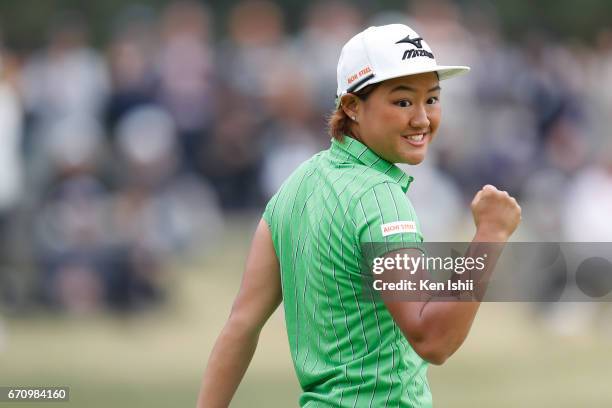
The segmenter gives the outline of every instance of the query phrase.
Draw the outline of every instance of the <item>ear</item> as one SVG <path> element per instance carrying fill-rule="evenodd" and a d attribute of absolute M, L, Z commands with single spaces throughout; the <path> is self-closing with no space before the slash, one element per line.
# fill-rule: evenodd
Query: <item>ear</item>
<path fill-rule="evenodd" d="M 341 101 L 341 108 L 349 118 L 353 118 L 357 117 L 358 110 L 361 100 L 356 96 L 349 93 L 342 96 Z"/>

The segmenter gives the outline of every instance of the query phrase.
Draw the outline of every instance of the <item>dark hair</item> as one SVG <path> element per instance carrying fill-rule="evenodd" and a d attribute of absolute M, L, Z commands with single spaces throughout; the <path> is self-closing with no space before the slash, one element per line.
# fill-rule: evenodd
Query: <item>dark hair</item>
<path fill-rule="evenodd" d="M 343 111 L 341 104 L 331 114 L 328 119 L 328 126 L 329 134 L 334 138 L 340 141 L 343 140 L 344 135 L 355 137 L 352 132 L 352 119 Z M 352 93 L 360 99 L 365 101 L 368 97 L 376 88 L 380 84 L 376 83 L 377 84 L 371 84 L 360 90 Z"/>

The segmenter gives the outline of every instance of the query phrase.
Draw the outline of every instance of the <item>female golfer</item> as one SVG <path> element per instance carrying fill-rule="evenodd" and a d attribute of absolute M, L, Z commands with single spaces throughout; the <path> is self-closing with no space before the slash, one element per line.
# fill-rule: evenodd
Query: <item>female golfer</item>
<path fill-rule="evenodd" d="M 478 301 L 466 302 L 367 302 L 362 299 L 362 243 L 422 242 L 423 238 L 415 212 L 405 194 L 413 179 L 392 163 L 418 164 L 423 160 L 440 124 L 440 80 L 468 71 L 466 66 L 438 66 L 429 45 L 415 31 L 404 25 L 394 24 L 369 28 L 349 40 L 342 49 L 337 70 L 337 108 L 330 120 L 331 148 L 314 156 L 295 171 L 270 201 L 255 233 L 241 286 L 228 320 L 211 353 L 198 400 L 198 407 L 227 407 L 256 349 L 260 330 L 278 305 L 283 302 L 292 360 L 303 392 L 298 400 L 301 407 L 430 407 L 432 400 L 426 376 L 428 363 L 441 364 L 458 349 L 466 337 L 479 306 Z M 521 209 L 513 198 L 492 186 L 486 186 L 475 195 L 471 206 L 476 227 L 475 242 L 505 242 L 518 226 Z"/>

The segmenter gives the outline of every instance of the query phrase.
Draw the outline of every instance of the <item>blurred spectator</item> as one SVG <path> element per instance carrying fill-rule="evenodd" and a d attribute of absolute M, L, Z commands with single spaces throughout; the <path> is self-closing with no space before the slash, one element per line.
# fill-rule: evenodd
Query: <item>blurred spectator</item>
<path fill-rule="evenodd" d="M 584 97 L 588 107 L 585 111 L 588 115 L 589 123 L 593 132 L 597 139 L 597 142 L 610 138 L 612 126 L 612 93 L 603 90 L 612 88 L 612 26 L 603 28 L 599 31 L 594 48 L 587 55 L 588 65 L 584 74 L 586 82 L 585 86 Z"/>
<path fill-rule="evenodd" d="M 100 308 L 104 292 L 104 278 L 113 270 L 112 257 L 106 250 L 109 244 L 109 193 L 87 168 L 78 169 L 67 166 L 66 171 L 44 198 L 43 204 L 35 218 L 36 257 L 42 270 L 41 291 L 44 298 L 49 303 L 75 313 L 89 312 Z"/>
<path fill-rule="evenodd" d="M 363 19 L 358 9 L 355 5 L 342 1 L 317 1 L 308 10 L 304 27 L 298 35 L 294 44 L 295 61 L 304 61 L 307 68 L 302 70 L 307 77 L 314 90 L 312 102 L 320 114 L 328 114 L 334 107 L 336 87 L 336 65 L 342 47 L 355 33 L 359 32 Z"/>
<path fill-rule="evenodd" d="M 417 166 L 412 166 L 401 164 L 400 166 L 406 173 L 414 178 L 408 189 L 407 194 L 417 213 L 422 227 L 425 240 L 429 242 L 459 240 L 466 239 L 463 234 L 457 234 L 463 222 L 463 205 L 461 193 L 454 180 L 437 168 L 435 154 L 430 154 L 424 162 Z"/>
<path fill-rule="evenodd" d="M 23 115 L 16 89 L 16 81 L 17 67 L 16 58 L 0 44 L 0 305 L 15 303 L 15 298 L 11 276 L 10 276 L 16 262 L 14 231 L 17 226 L 16 215 L 25 193 L 23 171 L 23 161 L 21 153 Z M 0 350 L 2 349 L 3 335 L 2 323 L 0 320 Z"/>
<path fill-rule="evenodd" d="M 315 105 L 313 99 L 314 89 L 306 76 L 302 74 L 298 66 L 294 64 L 275 68 L 272 78 L 279 85 L 274 94 L 269 94 L 266 103 L 267 109 L 273 116 L 275 120 L 269 123 L 263 134 L 266 139 L 265 154 L 262 172 L 262 188 L 267 198 L 271 197 L 290 174 L 303 162 L 307 160 L 314 154 L 327 147 L 329 138 L 323 129 L 313 126 L 316 121 Z"/>
<path fill-rule="evenodd" d="M 152 259 L 161 260 L 174 253 L 191 249 L 194 244 L 203 245 L 214 241 L 220 230 L 222 219 L 215 196 L 211 189 L 190 173 L 182 172 L 180 168 L 180 153 L 174 120 L 165 111 L 158 107 L 150 105 L 134 110 L 121 121 L 117 129 L 122 171 L 129 175 L 123 179 L 115 204 L 113 213 L 115 218 L 119 240 L 131 243 L 136 246 L 140 254 L 149 253 Z"/>
<path fill-rule="evenodd" d="M 582 169 L 569 181 L 563 180 L 558 197 L 562 197 L 553 208 L 557 219 L 560 241 L 575 242 L 611 242 L 612 224 L 609 214 L 612 209 L 612 144 L 609 140 L 602 143 L 596 162 Z M 603 330 L 609 330 L 609 322 L 598 318 L 607 306 L 605 302 L 561 302 L 538 305 L 547 327 L 555 333 L 561 335 L 581 335 L 599 324 Z M 584 251 L 582 255 L 585 259 L 594 255 L 589 251 L 600 251 L 605 247 L 591 246 L 573 246 L 573 251 Z M 567 293 L 578 293 L 577 278 L 575 272 L 563 290 Z M 581 277 L 582 284 L 588 283 L 584 279 L 591 279 L 590 286 L 595 287 L 602 284 L 593 274 Z M 555 276 L 554 267 L 550 272 L 549 283 L 560 278 L 564 281 L 566 271 L 562 270 L 561 276 Z M 543 286 L 542 291 L 551 290 Z M 600 253 L 596 256 L 606 255 Z"/>
<path fill-rule="evenodd" d="M 275 92 L 275 83 L 266 80 L 275 66 L 282 65 L 290 61 L 282 11 L 275 3 L 265 0 L 242 0 L 231 11 L 228 24 L 228 30 L 229 38 L 222 43 L 220 57 L 218 63 L 218 69 L 227 85 L 255 101 L 270 92 Z"/>
<path fill-rule="evenodd" d="M 563 212 L 563 235 L 566 240 L 571 241 L 600 242 L 612 241 L 612 219 L 610 215 L 612 208 L 612 144 L 608 139 L 603 146 L 599 162 L 584 168 L 575 175 L 574 179 L 566 189 L 566 197 Z M 579 227 L 576 226 L 574 221 L 579 214 Z"/>
<path fill-rule="evenodd" d="M 209 140 L 216 111 L 215 96 L 214 50 L 211 45 L 211 19 L 208 11 L 202 4 L 192 0 L 182 0 L 168 5 L 161 18 L 161 34 L 158 61 L 158 71 L 160 86 L 158 94 L 159 102 L 171 113 L 175 120 L 181 148 L 185 159 L 184 164 L 192 170 L 198 169 L 198 153 Z"/>
<path fill-rule="evenodd" d="M 108 204 L 111 196 L 98 175 L 103 161 L 102 146 L 104 140 L 101 126 L 91 117 L 63 116 L 51 123 L 39 145 L 46 154 L 44 166 L 39 172 L 40 202 L 36 204 L 33 221 L 34 256 L 41 269 L 40 293 L 45 301 L 52 305 L 77 314 L 93 311 L 101 307 L 104 295 L 104 279 L 114 268 L 110 265 L 114 257 L 107 251 L 110 241 Z"/>
<path fill-rule="evenodd" d="M 0 225 L 7 215 L 19 202 L 23 189 L 23 178 L 22 174 L 23 168 L 22 158 L 20 153 L 22 132 L 22 113 L 19 99 L 12 80 L 12 56 L 2 49 L 0 44 L 0 146 L 3 146 L 0 150 Z"/>
<path fill-rule="evenodd" d="M 562 240 L 563 209 L 564 197 L 566 197 L 567 185 L 569 181 L 567 176 L 557 170 L 548 168 L 532 173 L 523 186 L 521 191 L 523 214 L 523 228 L 527 229 L 530 237 L 537 241 L 550 242 L 557 242 Z"/>
<path fill-rule="evenodd" d="M 609 215 L 612 210 L 612 142 L 607 140 L 602 143 L 600 153 L 597 161 L 579 171 L 564 190 L 564 200 L 561 210 L 561 229 L 563 240 L 571 242 L 611 242 L 612 220 Z M 601 318 L 605 309 L 610 307 L 604 302 L 565 302 L 551 305 L 547 322 L 550 328 L 557 333 L 563 335 L 580 335 L 598 325 L 601 329 L 609 330 L 609 321 Z M 581 277 L 582 285 L 586 283 L 585 279 L 591 279 L 589 283 L 593 288 L 602 284 L 594 274 Z M 571 281 L 565 291 L 578 291 L 577 281 Z M 590 246 L 577 247 L 584 252 L 584 258 L 594 255 L 588 253 L 591 248 Z M 592 249 L 602 248 L 593 245 Z M 606 256 L 600 252 L 599 256 Z"/>
<path fill-rule="evenodd" d="M 154 12 L 142 6 L 131 6 L 119 15 L 115 22 L 115 29 L 107 53 L 112 89 L 106 104 L 105 119 L 105 124 L 111 138 L 114 134 L 114 128 L 123 115 L 133 108 L 143 104 L 149 104 L 154 101 L 157 82 L 155 70 L 155 61 L 158 45 L 155 26 L 156 22 Z"/>
<path fill-rule="evenodd" d="M 39 143 L 38 138 L 43 138 L 46 128 L 69 116 L 82 116 L 99 117 L 109 90 L 109 84 L 105 62 L 97 52 L 88 45 L 86 24 L 78 14 L 65 13 L 57 18 L 49 35 L 49 43 L 45 49 L 36 53 L 28 62 L 23 72 L 23 99 L 26 112 L 30 115 L 32 146 Z"/>
<path fill-rule="evenodd" d="M 266 108 L 265 99 L 281 91 L 281 86 L 273 77 L 278 68 L 290 63 L 291 59 L 288 42 L 284 29 L 284 19 L 281 9 L 274 3 L 264 0 L 243 0 L 233 7 L 230 13 L 228 25 L 229 37 L 221 43 L 217 68 L 222 82 L 219 95 L 219 114 L 210 146 L 201 153 L 204 173 L 212 182 L 219 195 L 224 208 L 234 210 L 238 209 L 259 208 L 264 204 L 260 178 L 265 140 L 261 137 L 265 124 L 274 119 Z"/>
<path fill-rule="evenodd" d="M 86 24 L 78 14 L 64 13 L 56 17 L 49 35 L 49 43 L 44 50 L 36 52 L 27 62 L 24 69 L 22 87 L 24 108 L 28 118 L 27 127 L 25 134 L 25 145 L 27 177 L 35 197 L 48 186 L 45 184 L 55 177 L 57 161 L 85 160 L 89 159 L 80 155 L 97 154 L 91 151 L 103 135 L 99 129 L 99 121 L 108 91 L 108 81 L 105 61 L 88 43 Z"/>
<path fill-rule="evenodd" d="M 208 148 L 201 152 L 201 160 L 204 173 L 213 186 L 219 197 L 222 207 L 227 210 L 246 210 L 263 206 L 264 202 L 260 182 L 260 176 L 263 157 L 263 141 L 262 137 L 263 119 L 259 117 L 251 104 L 235 91 L 230 97 L 226 91 L 226 95 L 233 103 L 226 105 L 216 123 L 211 142 Z"/>

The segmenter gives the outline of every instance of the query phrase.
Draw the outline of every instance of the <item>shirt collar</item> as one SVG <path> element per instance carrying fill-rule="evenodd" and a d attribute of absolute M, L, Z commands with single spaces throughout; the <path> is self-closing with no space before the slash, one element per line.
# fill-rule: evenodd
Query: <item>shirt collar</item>
<path fill-rule="evenodd" d="M 351 137 L 345 136 L 342 142 L 334 138 L 332 139 L 331 152 L 335 157 L 355 163 L 360 163 L 386 174 L 399 184 L 404 192 L 406 192 L 410 184 L 415 178 L 407 175 L 398 167 L 380 157 L 365 145 Z"/>

